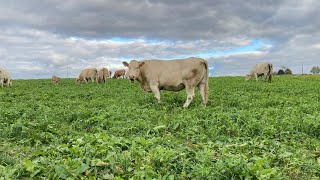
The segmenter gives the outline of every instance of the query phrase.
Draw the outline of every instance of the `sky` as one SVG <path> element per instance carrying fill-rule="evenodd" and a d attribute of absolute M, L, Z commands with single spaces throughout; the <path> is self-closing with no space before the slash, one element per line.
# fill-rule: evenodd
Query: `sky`
<path fill-rule="evenodd" d="M 204 58 L 209 62 L 210 76 L 244 76 L 255 64 L 268 61 L 274 64 L 274 70 L 278 70 L 283 66 L 290 68 L 295 74 L 309 73 L 313 66 L 320 66 L 320 12 L 320 1 L 316 0 L 248 0 L 244 1 L 234 0 L 121 0 L 68 0 L 64 1 L 56 0 L 1 0 L 0 5 L 0 67 L 6 69 L 10 72 L 13 79 L 34 79 L 49 78 L 53 75 L 57 75 L 63 78 L 72 78 L 77 77 L 82 69 L 93 67 L 99 68 L 106 67 L 112 71 L 123 69 L 122 61 L 153 59 L 161 59 L 168 60 L 193 56 Z"/>

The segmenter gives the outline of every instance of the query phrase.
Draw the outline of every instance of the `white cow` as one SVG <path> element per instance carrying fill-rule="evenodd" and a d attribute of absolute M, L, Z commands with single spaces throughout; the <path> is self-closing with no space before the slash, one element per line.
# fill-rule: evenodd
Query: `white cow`
<path fill-rule="evenodd" d="M 196 86 L 198 87 L 202 98 L 202 102 L 205 106 L 208 101 L 208 64 L 206 60 L 199 58 L 191 57 L 191 58 L 171 60 L 147 60 L 139 61 L 133 60 L 129 63 L 123 62 L 124 66 L 129 68 L 128 72 L 128 76 L 131 81 L 137 80 L 140 84 L 141 88 L 145 91 L 149 92 L 153 92 L 156 99 L 160 102 L 160 90 L 177 91 L 181 90 L 186 89 L 187 95 L 187 99 L 183 106 L 187 108 L 192 101 L 195 95 L 194 90 Z"/>
<path fill-rule="evenodd" d="M 2 68 L 0 68 L 0 85 L 3 89 L 4 85 L 4 83 L 7 87 L 11 87 L 12 85 L 12 80 L 9 72 L 6 70 Z"/>
<path fill-rule="evenodd" d="M 245 76 L 245 80 L 247 80 L 247 81 L 253 78 L 254 76 L 256 79 L 256 81 L 258 81 L 258 77 L 263 76 L 264 76 L 267 81 L 270 82 L 272 81 L 273 66 L 272 63 L 268 62 L 264 62 L 266 63 L 257 64 L 251 69 L 250 73 Z"/>

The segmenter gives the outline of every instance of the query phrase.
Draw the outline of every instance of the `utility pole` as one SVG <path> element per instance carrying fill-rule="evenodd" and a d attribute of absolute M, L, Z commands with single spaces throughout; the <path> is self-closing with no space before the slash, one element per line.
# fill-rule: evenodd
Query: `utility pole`
<path fill-rule="evenodd" d="M 67 78 L 69 78 L 69 65 L 67 65 Z"/>

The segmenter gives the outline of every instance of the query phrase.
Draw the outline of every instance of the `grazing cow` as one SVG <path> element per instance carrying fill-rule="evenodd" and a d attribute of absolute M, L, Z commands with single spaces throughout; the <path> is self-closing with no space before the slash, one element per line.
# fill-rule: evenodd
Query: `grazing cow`
<path fill-rule="evenodd" d="M 97 72 L 97 76 L 96 79 L 97 83 L 101 83 L 101 82 L 105 83 L 107 79 L 110 75 L 110 74 L 107 68 L 103 68 L 101 69 Z"/>
<path fill-rule="evenodd" d="M 0 68 L 0 85 L 3 89 L 4 85 L 4 83 L 7 87 L 11 87 L 12 85 L 12 80 L 9 72 L 6 70 L 2 68 Z"/>
<path fill-rule="evenodd" d="M 191 57 L 186 59 L 166 60 L 147 60 L 139 61 L 133 60 L 129 63 L 123 62 L 124 66 L 129 68 L 128 72 L 128 76 L 131 81 L 137 80 L 140 84 L 141 88 L 145 91 L 153 93 L 156 99 L 160 102 L 160 90 L 177 91 L 181 90 L 186 89 L 187 95 L 187 99 L 183 106 L 187 108 L 192 101 L 194 97 L 194 88 L 198 86 L 202 99 L 202 103 L 206 105 L 208 101 L 208 64 L 206 60 L 199 58 Z"/>
<path fill-rule="evenodd" d="M 113 78 L 114 79 L 121 77 L 124 78 L 125 74 L 125 70 L 123 69 L 115 71 Z"/>
<path fill-rule="evenodd" d="M 53 75 L 55 76 L 52 76 L 52 84 L 54 85 L 58 85 L 60 82 L 61 78 L 57 76 Z"/>
<path fill-rule="evenodd" d="M 76 80 L 76 84 L 80 84 L 83 80 L 85 83 L 89 83 L 88 82 L 90 79 L 93 83 L 95 81 L 97 74 L 97 69 L 95 68 L 90 68 L 82 70 L 79 76 Z"/>
<path fill-rule="evenodd" d="M 268 80 L 266 81 L 271 82 L 272 80 L 273 67 L 272 63 L 266 62 L 265 63 L 257 64 L 251 69 L 250 73 L 245 76 L 245 80 L 247 80 L 247 81 L 253 78 L 254 76 L 256 79 L 256 81 L 258 81 L 258 77 L 260 77 L 264 76 L 265 80 Z"/>

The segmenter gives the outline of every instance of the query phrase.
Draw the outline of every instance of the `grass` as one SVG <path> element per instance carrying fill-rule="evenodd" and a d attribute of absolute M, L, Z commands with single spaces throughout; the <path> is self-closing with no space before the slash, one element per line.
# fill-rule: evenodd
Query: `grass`
<path fill-rule="evenodd" d="M 63 79 L 60 86 L 53 86 L 49 79 L 33 80 L 16 80 L 13 87 L 0 89 L 0 179 L 23 179 L 27 178 L 68 179 L 176 179 L 320 179 L 320 78 L 316 76 L 276 76 L 272 83 L 250 81 L 246 83 L 242 77 L 212 77 L 209 81 L 209 102 L 207 107 L 202 107 L 200 95 L 196 91 L 196 97 L 187 109 L 181 108 L 187 97 L 185 91 L 175 92 L 161 91 L 162 103 L 158 104 L 152 94 L 143 92 L 137 84 L 122 79 L 110 80 L 105 84 L 74 85 L 74 79 Z"/>

